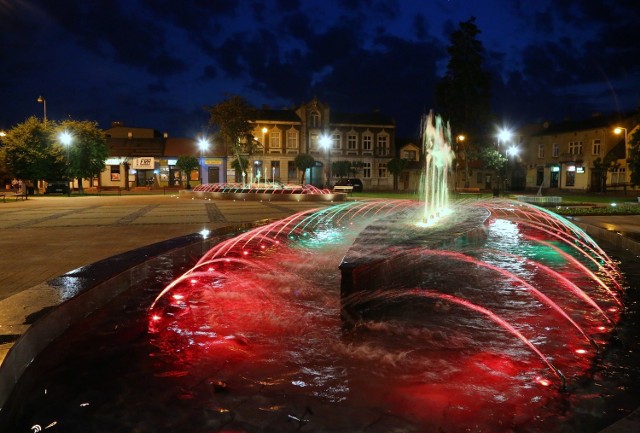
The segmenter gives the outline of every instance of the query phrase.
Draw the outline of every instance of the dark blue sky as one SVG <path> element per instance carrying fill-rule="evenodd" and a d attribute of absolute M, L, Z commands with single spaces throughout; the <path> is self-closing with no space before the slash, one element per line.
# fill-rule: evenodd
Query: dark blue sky
<path fill-rule="evenodd" d="M 433 98 L 434 83 L 445 71 L 449 33 L 474 15 L 486 53 L 487 67 L 494 73 L 494 110 L 504 123 L 514 125 L 530 122 L 587 117 L 593 112 L 610 113 L 632 110 L 640 106 L 640 46 L 637 35 L 640 12 L 639 1 L 571 0 L 267 0 L 0 0 L 0 128 L 6 129 L 32 115 L 43 116 L 43 105 L 35 102 L 40 94 L 46 99 L 48 119 L 96 120 L 105 128 L 116 119 L 130 126 L 151 127 L 175 136 L 196 136 L 206 125 L 209 117 L 202 107 L 220 102 L 228 94 L 240 94 L 255 106 L 292 107 L 316 96 L 341 112 L 366 112 L 377 109 L 395 118 L 403 135 L 416 132 L 422 112 L 438 108 Z"/>

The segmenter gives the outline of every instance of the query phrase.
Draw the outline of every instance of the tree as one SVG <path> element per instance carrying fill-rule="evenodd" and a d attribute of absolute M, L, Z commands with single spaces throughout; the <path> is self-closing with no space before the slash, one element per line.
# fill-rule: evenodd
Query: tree
<path fill-rule="evenodd" d="M 256 140 L 251 133 L 253 129 L 253 125 L 250 121 L 255 119 L 256 109 L 252 106 L 241 96 L 234 95 L 215 105 L 206 107 L 205 108 L 210 114 L 209 124 L 218 128 L 218 136 L 222 139 L 228 154 L 229 150 L 238 158 L 243 153 L 250 156 L 253 152 L 257 144 Z"/>
<path fill-rule="evenodd" d="M 409 162 L 407 159 L 395 157 L 389 161 L 386 167 L 393 176 L 393 187 L 394 191 L 398 191 L 398 178 L 401 173 L 405 170 Z"/>
<path fill-rule="evenodd" d="M 246 158 L 238 154 L 235 159 L 232 161 L 231 166 L 235 171 L 236 175 L 236 179 L 242 177 L 244 183 L 246 177 L 247 170 L 248 168 L 249 162 L 248 158 Z"/>
<path fill-rule="evenodd" d="M 296 168 L 302 172 L 301 185 L 305 183 L 306 170 L 314 166 L 315 164 L 315 160 L 312 155 L 306 154 L 299 154 L 295 157 L 294 162 Z"/>
<path fill-rule="evenodd" d="M 64 154 L 67 160 L 68 176 L 78 180 L 78 186 L 80 194 L 84 193 L 82 179 L 90 180 L 99 176 L 105 167 L 105 161 L 108 157 L 108 147 L 106 134 L 99 127 L 97 122 L 85 120 L 86 121 L 66 120 L 57 125 L 53 130 L 54 137 L 59 146 L 64 148 Z"/>
<path fill-rule="evenodd" d="M 629 143 L 630 147 L 629 154 L 627 161 L 629 165 L 630 172 L 630 182 L 635 186 L 640 186 L 640 129 L 637 129 L 629 138 Z M 638 111 L 638 118 L 636 123 L 640 123 L 640 111 Z"/>
<path fill-rule="evenodd" d="M 458 153 L 465 153 L 465 161 L 476 152 L 489 145 L 489 143 L 483 144 L 482 140 L 487 136 L 487 129 L 491 123 L 491 74 L 484 69 L 484 49 L 477 37 L 480 32 L 475 23 L 475 16 L 466 21 L 459 24 L 459 28 L 450 35 L 450 44 L 447 49 L 450 57 L 445 75 L 436 85 L 436 99 L 441 115 L 449 121 L 455 136 L 464 134 L 465 138 L 464 143 L 459 143 Z"/>
<path fill-rule="evenodd" d="M 494 195 L 499 195 L 501 185 L 506 174 L 505 170 L 507 165 L 507 158 L 495 148 L 485 148 L 480 153 L 480 157 L 483 163 L 483 167 L 488 170 L 493 170 L 495 174 L 496 182 L 494 189 Z"/>
<path fill-rule="evenodd" d="M 349 161 L 336 161 L 332 163 L 332 168 L 331 166 L 333 176 L 336 176 L 341 178 L 349 175 L 351 171 L 351 162 Z"/>
<path fill-rule="evenodd" d="M 65 161 L 62 148 L 55 141 L 52 132 L 56 125 L 54 121 L 49 121 L 47 126 L 37 118 L 33 116 L 9 130 L 3 140 L 4 145 L 1 154 L 4 164 L 11 175 L 19 179 L 32 181 L 36 183 L 38 179 L 51 180 L 58 180 L 65 177 Z"/>
<path fill-rule="evenodd" d="M 186 188 L 191 190 L 190 182 L 191 172 L 196 169 L 199 168 L 200 164 L 198 158 L 192 155 L 184 155 L 180 156 L 176 162 L 176 166 L 186 177 Z"/>
<path fill-rule="evenodd" d="M 592 189 L 599 192 L 606 193 L 606 185 L 608 172 L 614 169 L 619 168 L 620 164 L 616 160 L 616 158 L 613 154 L 609 153 L 603 158 L 599 157 L 594 160 L 592 169 L 594 173 L 594 177 L 598 178 L 599 186 L 592 185 Z"/>

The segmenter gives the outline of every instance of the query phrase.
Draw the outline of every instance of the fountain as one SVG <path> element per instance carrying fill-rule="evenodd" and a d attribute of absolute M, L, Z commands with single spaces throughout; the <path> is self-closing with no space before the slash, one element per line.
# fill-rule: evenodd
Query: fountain
<path fill-rule="evenodd" d="M 152 277 L 139 283 L 126 296 L 77 325 L 34 362 L 37 373 L 27 374 L 15 397 L 0 413 L 0 430 L 10 425 L 26 432 L 35 425 L 63 431 L 250 432 L 312 431 L 317 432 L 473 432 L 595 432 L 639 404 L 626 374 L 617 374 L 637 367 L 637 350 L 620 349 L 634 340 L 626 333 L 640 328 L 624 308 L 626 282 L 615 262 L 575 224 L 533 205 L 501 199 L 452 202 L 442 196 L 437 207 L 406 200 L 345 202 L 318 211 L 306 211 L 219 241 L 188 270 L 167 284 Z M 428 117 L 425 142 L 434 153 L 444 154 L 451 136 L 440 120 Z M 446 186 L 446 161 L 433 154 L 430 178 Z M 439 190 L 426 188 L 440 198 Z M 97 330 L 88 337 L 85 329 Z"/>
<path fill-rule="evenodd" d="M 274 181 L 270 183 L 260 183 L 258 176 L 258 181 L 254 183 L 246 183 L 204 184 L 198 185 L 190 190 L 181 190 L 179 196 L 202 199 L 250 200 L 283 201 L 326 201 L 330 202 L 339 201 L 345 201 L 347 194 L 338 192 L 334 192 L 326 188 L 319 188 L 309 184 L 305 185 L 291 184 L 279 184 Z"/>

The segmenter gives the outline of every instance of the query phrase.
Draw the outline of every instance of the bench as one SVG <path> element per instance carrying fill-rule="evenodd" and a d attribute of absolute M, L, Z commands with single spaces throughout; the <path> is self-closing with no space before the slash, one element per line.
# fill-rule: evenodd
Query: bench
<path fill-rule="evenodd" d="M 458 188 L 457 187 L 456 192 L 463 193 L 480 193 L 480 188 L 478 187 L 466 187 L 462 188 Z"/>
<path fill-rule="evenodd" d="M 27 191 L 19 191 L 15 193 L 13 193 L 14 198 L 15 196 L 16 201 L 20 198 L 23 200 L 27 200 Z"/>
<path fill-rule="evenodd" d="M 344 193 L 351 193 L 353 190 L 353 186 L 349 185 L 337 185 L 333 187 L 333 192 Z"/>

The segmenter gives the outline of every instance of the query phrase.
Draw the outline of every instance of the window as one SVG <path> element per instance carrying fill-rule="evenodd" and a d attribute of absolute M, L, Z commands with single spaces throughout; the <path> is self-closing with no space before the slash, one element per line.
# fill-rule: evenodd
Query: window
<path fill-rule="evenodd" d="M 317 150 L 319 147 L 319 134 L 317 133 L 312 132 L 311 134 L 310 132 L 310 149 L 313 150 Z"/>
<path fill-rule="evenodd" d="M 348 150 L 356 150 L 357 148 L 357 135 L 355 134 L 349 134 L 347 137 L 347 146 Z"/>
<path fill-rule="evenodd" d="M 297 149 L 298 147 L 298 132 L 294 130 L 287 132 L 287 143 L 286 145 L 287 149 Z"/>
<path fill-rule="evenodd" d="M 366 151 L 371 151 L 372 149 L 372 135 L 370 134 L 364 134 L 362 138 L 363 146 L 363 150 Z"/>
<path fill-rule="evenodd" d="M 270 134 L 270 148 L 273 149 L 277 149 L 281 148 L 281 139 L 280 132 L 278 131 L 272 131 Z"/>
<path fill-rule="evenodd" d="M 111 165 L 110 168 L 110 175 L 111 181 L 120 181 L 120 166 L 118 165 Z"/>
<path fill-rule="evenodd" d="M 382 178 L 387 177 L 387 163 L 379 163 L 378 166 L 378 177 Z"/>
<path fill-rule="evenodd" d="M 271 171 L 269 175 L 272 181 L 278 179 L 280 179 L 280 161 L 271 161 Z"/>
<path fill-rule="evenodd" d="M 544 144 L 539 144 L 538 147 L 538 158 L 544 158 Z"/>
<path fill-rule="evenodd" d="M 332 149 L 341 149 L 341 134 L 337 133 L 334 133 L 332 136 Z"/>
<path fill-rule="evenodd" d="M 377 138 L 376 150 L 376 154 L 379 156 L 386 156 L 388 153 L 388 135 L 384 134 L 379 134 Z"/>
<path fill-rule="evenodd" d="M 295 164 L 295 161 L 289 161 L 287 162 L 288 176 L 288 181 L 291 182 L 297 182 L 297 168 Z"/>
<path fill-rule="evenodd" d="M 582 141 L 572 141 L 568 143 L 568 146 L 569 154 L 574 155 L 582 155 Z"/>
<path fill-rule="evenodd" d="M 565 183 L 567 187 L 571 187 L 575 186 L 575 167 L 572 168 L 574 169 L 570 171 L 568 170 L 567 169 L 566 175 L 566 179 Z"/>
<path fill-rule="evenodd" d="M 319 128 L 320 126 L 320 114 L 318 111 L 314 110 L 310 113 L 310 119 L 311 127 L 315 128 Z"/>
<path fill-rule="evenodd" d="M 363 177 L 366 178 L 370 178 L 371 176 L 371 163 L 369 162 L 364 162 L 362 168 L 363 166 Z"/>
<path fill-rule="evenodd" d="M 414 150 L 404 150 L 402 153 L 402 158 L 406 159 L 410 161 L 416 161 L 418 160 L 417 156 L 417 152 Z"/>
<path fill-rule="evenodd" d="M 553 143 L 552 148 L 552 157 L 557 158 L 559 157 L 559 144 L 557 143 Z"/>
<path fill-rule="evenodd" d="M 611 170 L 611 183 L 612 185 L 623 184 L 625 183 L 626 175 L 626 168 L 616 168 Z"/>
<path fill-rule="evenodd" d="M 599 139 L 594 139 L 592 143 L 592 155 L 600 155 L 601 149 L 601 140 Z"/>

